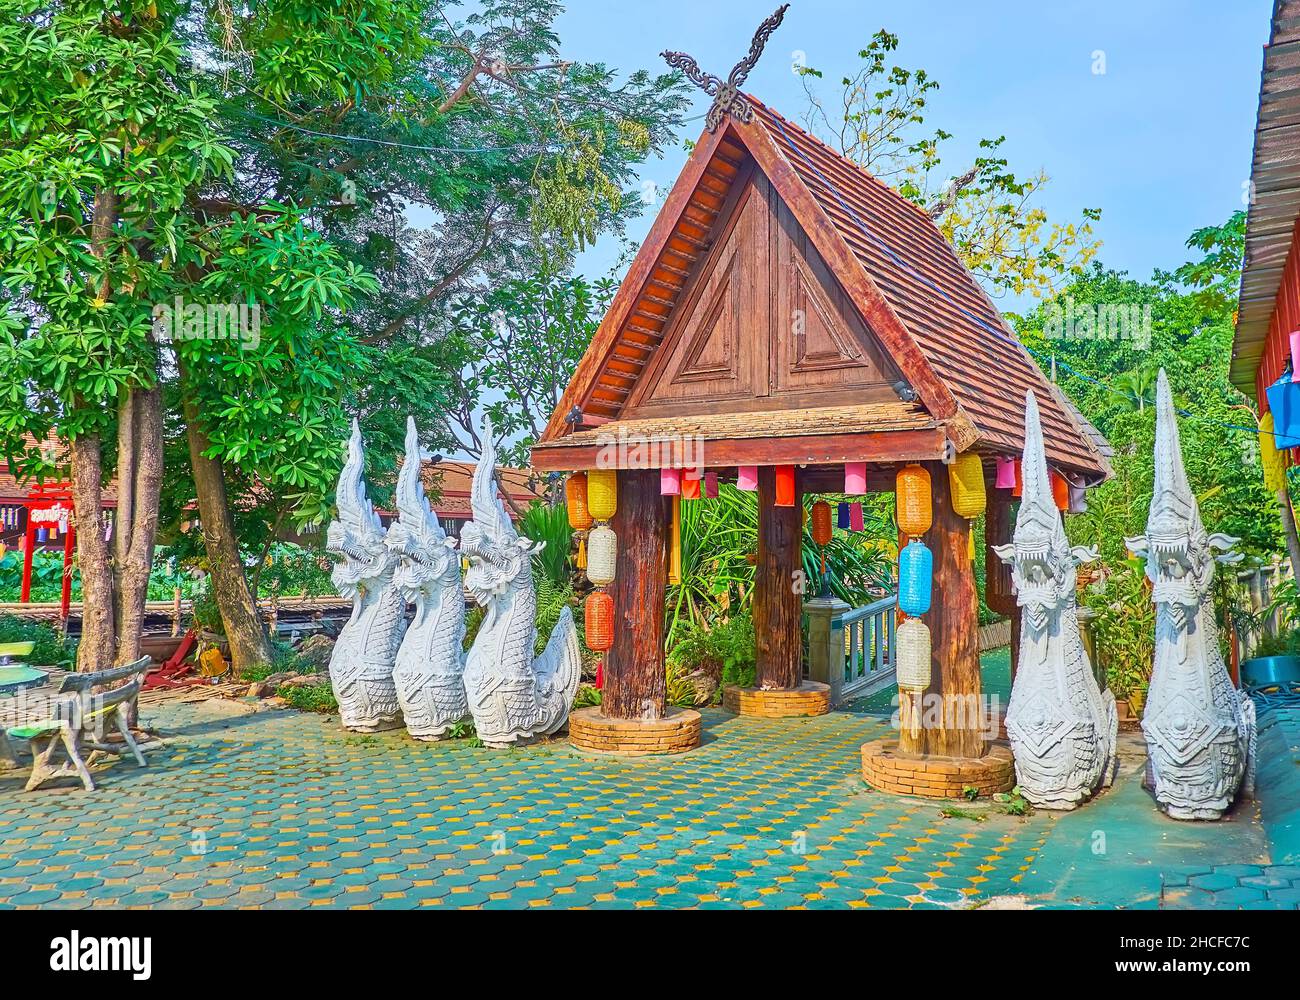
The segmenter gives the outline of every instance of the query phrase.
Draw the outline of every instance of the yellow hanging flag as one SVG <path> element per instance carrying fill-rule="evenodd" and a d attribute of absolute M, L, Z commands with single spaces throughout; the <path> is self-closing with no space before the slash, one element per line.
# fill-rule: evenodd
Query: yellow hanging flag
<path fill-rule="evenodd" d="M 1275 493 L 1284 489 L 1286 485 L 1287 454 L 1277 449 L 1275 442 L 1273 415 L 1271 411 L 1264 414 L 1259 423 L 1260 446 L 1264 483 L 1269 492 Z"/>

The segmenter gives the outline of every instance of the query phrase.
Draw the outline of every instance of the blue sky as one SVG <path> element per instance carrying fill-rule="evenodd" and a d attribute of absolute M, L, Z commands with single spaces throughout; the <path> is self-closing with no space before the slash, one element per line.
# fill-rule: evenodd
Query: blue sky
<path fill-rule="evenodd" d="M 924 67 L 942 86 L 930 99 L 930 122 L 952 133 L 943 166 L 956 173 L 973 159 L 979 138 L 1006 135 L 1003 151 L 1018 175 L 1044 168 L 1052 178 L 1041 199 L 1052 218 L 1076 219 L 1084 206 L 1101 208 L 1102 261 L 1144 279 L 1156 267 L 1171 268 L 1185 260 L 1184 241 L 1193 228 L 1221 222 L 1242 204 L 1242 190 L 1249 171 L 1262 56 L 1272 7 L 1270 0 L 1070 0 L 969 3 L 964 0 L 916 0 L 895 4 L 795 0 L 746 87 L 788 117 L 798 120 L 804 106 L 799 80 L 791 70 L 792 52 L 799 51 L 832 82 L 857 67 L 856 53 L 881 26 L 902 37 L 896 61 L 910 68 Z M 706 70 L 724 76 L 747 49 L 753 30 L 780 0 L 639 0 L 635 3 L 570 0 L 558 26 L 563 49 L 571 58 L 602 61 L 615 69 L 661 68 L 661 49 L 690 51 Z M 642 179 L 670 188 L 686 156 L 676 148 L 644 165 Z M 592 277 L 606 272 L 617 256 L 615 241 L 607 240 L 585 253 L 579 267 Z M 649 212 L 631 227 L 630 236 L 639 244 L 653 219 Z M 1094 51 L 1105 53 L 1105 74 L 1094 74 Z M 708 109 L 701 93 L 695 113 Z M 693 139 L 701 123 L 687 126 Z"/>

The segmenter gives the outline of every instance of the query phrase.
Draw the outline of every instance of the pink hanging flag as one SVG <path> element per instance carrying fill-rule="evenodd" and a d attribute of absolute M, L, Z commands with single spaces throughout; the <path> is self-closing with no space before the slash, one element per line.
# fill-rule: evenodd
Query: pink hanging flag
<path fill-rule="evenodd" d="M 746 491 L 756 491 L 758 488 L 757 466 L 738 466 L 737 488 Z"/>
<path fill-rule="evenodd" d="M 1290 353 L 1292 368 L 1292 382 L 1300 381 L 1300 328 L 1290 334 Z"/>
<path fill-rule="evenodd" d="M 867 493 L 866 462 L 851 462 L 844 465 L 845 480 L 844 493 L 850 495 L 861 495 Z"/>
<path fill-rule="evenodd" d="M 705 473 L 704 484 L 704 494 L 706 498 L 713 499 L 718 497 L 719 488 L 717 471 L 709 471 Z"/>
<path fill-rule="evenodd" d="M 850 530 L 856 532 L 864 530 L 864 519 L 862 502 L 853 502 L 850 506 Z"/>
<path fill-rule="evenodd" d="M 673 468 L 663 468 L 661 471 L 661 495 L 668 496 L 673 496 L 680 495 L 681 489 L 681 470 Z"/>
<path fill-rule="evenodd" d="M 1015 459 L 1008 456 L 996 456 L 996 474 L 995 487 L 1001 489 L 1012 489 L 1015 485 Z"/>

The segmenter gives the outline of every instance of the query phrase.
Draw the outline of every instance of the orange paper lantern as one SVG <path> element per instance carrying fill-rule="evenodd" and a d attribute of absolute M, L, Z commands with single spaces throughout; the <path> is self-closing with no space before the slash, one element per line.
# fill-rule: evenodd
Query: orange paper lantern
<path fill-rule="evenodd" d="M 1051 482 L 1053 497 L 1058 510 L 1064 512 L 1069 509 L 1069 484 L 1063 475 L 1053 470 L 1051 474 Z"/>
<path fill-rule="evenodd" d="M 611 650 L 614 640 L 614 604 L 611 596 L 603 591 L 595 591 L 589 595 L 585 604 L 584 615 L 586 644 L 594 651 L 601 652 Z"/>
<path fill-rule="evenodd" d="M 775 506 L 784 507 L 795 507 L 795 465 L 778 465 L 775 470 Z"/>
<path fill-rule="evenodd" d="M 931 528 L 933 518 L 931 480 L 929 472 L 918 464 L 910 464 L 899 470 L 896 479 L 896 510 L 899 530 L 912 538 L 924 534 Z"/>
<path fill-rule="evenodd" d="M 585 472 L 577 472 L 569 477 L 565 485 L 567 515 L 571 528 L 576 531 L 584 531 L 592 526 L 593 520 L 588 507 L 587 496 L 587 477 Z"/>
<path fill-rule="evenodd" d="M 825 500 L 820 500 L 812 505 L 812 536 L 815 543 L 819 546 L 823 547 L 829 544 L 832 534 L 831 508 Z"/>

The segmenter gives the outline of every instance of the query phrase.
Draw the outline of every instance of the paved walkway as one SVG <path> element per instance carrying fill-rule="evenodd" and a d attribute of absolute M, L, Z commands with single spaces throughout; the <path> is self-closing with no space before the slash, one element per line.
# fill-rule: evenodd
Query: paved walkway
<path fill-rule="evenodd" d="M 705 745 L 678 758 L 625 761 L 581 755 L 563 742 L 510 751 L 414 742 L 403 735 L 348 736 L 332 718 L 221 701 L 173 702 L 143 709 L 168 741 L 144 770 L 116 759 L 98 767 L 96 794 L 67 786 L 24 795 L 20 771 L 0 771 L 0 907 L 571 907 L 922 908 L 997 905 L 1093 906 L 1290 905 L 1299 875 L 1271 858 L 1259 808 L 1249 804 L 1223 824 L 1180 824 L 1161 816 L 1138 784 L 1141 746 L 1130 737 L 1124 780 L 1114 791 L 1075 813 L 1007 817 L 990 803 L 958 804 L 969 815 L 945 816 L 942 803 L 882 795 L 865 788 L 858 770 L 860 745 L 887 732 L 887 719 L 858 710 L 810 720 L 741 720 L 715 708 L 705 712 Z"/>

